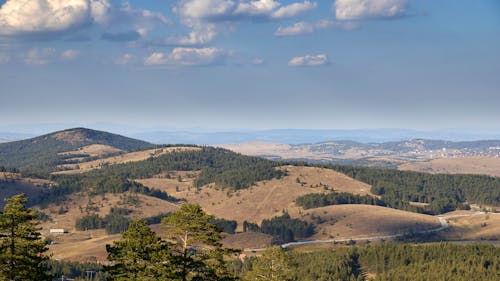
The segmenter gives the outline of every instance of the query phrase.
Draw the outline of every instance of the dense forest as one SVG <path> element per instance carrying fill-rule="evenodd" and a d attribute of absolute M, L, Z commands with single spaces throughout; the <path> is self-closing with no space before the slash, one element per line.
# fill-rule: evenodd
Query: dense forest
<path fill-rule="evenodd" d="M 314 229 L 313 225 L 307 222 L 297 219 L 291 218 L 289 214 L 286 211 L 283 215 L 274 217 L 270 219 L 265 219 L 262 221 L 260 226 L 254 223 L 250 223 L 246 221 L 243 222 L 243 232 L 259 232 L 271 235 L 276 243 L 285 243 L 294 241 L 297 239 L 301 239 L 309 237 L 314 234 Z"/>
<path fill-rule="evenodd" d="M 300 197 L 295 200 L 296 204 L 306 209 L 316 208 L 330 205 L 353 204 L 362 204 L 382 206 L 388 206 L 385 202 L 375 197 L 367 195 L 358 195 L 342 192 L 341 194 L 334 191 L 326 194 L 308 194 Z"/>
<path fill-rule="evenodd" d="M 492 281 L 497 280 L 500 276 L 500 248 L 489 245 L 457 245 L 440 243 L 424 245 L 385 243 L 354 247 L 337 247 L 332 249 L 301 251 L 282 251 L 280 255 L 271 251 L 263 253 L 261 257 L 249 259 L 237 269 L 239 275 L 245 277 L 253 277 L 252 271 L 257 271 L 260 276 L 270 275 L 272 269 L 268 267 L 259 267 L 259 263 L 272 257 L 275 264 L 281 264 L 284 270 L 272 272 L 282 278 L 274 280 L 321 281 L 346 280 L 359 281 L 366 280 L 389 281 L 415 281 L 446 280 L 467 281 L 471 280 Z M 246 280 L 261 280 L 253 278 L 242 278 Z"/>
<path fill-rule="evenodd" d="M 500 178 L 481 175 L 443 174 L 432 174 L 376 168 L 346 166 L 324 165 L 314 165 L 323 168 L 333 169 L 355 179 L 371 185 L 371 192 L 377 195 L 381 196 L 381 201 L 385 203 L 388 207 L 422 213 L 433 214 L 439 214 L 459 209 L 468 209 L 471 203 L 500 207 Z M 427 206 L 412 206 L 409 202 L 417 202 L 430 204 Z M 309 165 L 306 163 L 292 163 L 295 165 Z"/>

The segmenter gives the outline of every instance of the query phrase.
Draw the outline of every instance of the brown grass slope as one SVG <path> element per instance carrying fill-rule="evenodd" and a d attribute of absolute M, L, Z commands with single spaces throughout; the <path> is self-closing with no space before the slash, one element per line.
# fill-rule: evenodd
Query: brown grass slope
<path fill-rule="evenodd" d="M 94 230 L 80 231 L 75 229 L 76 220 L 90 214 L 96 214 L 102 217 L 108 215 L 112 207 L 116 207 L 128 209 L 132 212 L 128 217 L 132 219 L 137 219 L 155 216 L 161 213 L 171 212 L 178 209 L 178 205 L 156 198 L 139 194 L 124 193 L 122 194 L 108 194 L 90 197 L 83 194 L 73 194 L 61 205 L 51 204 L 48 207 L 40 210 L 50 216 L 51 220 L 41 224 L 42 230 L 41 232 L 44 237 L 50 237 L 55 243 L 49 246 L 49 253 L 52 254 L 54 259 L 63 259 L 77 261 L 104 261 L 106 257 L 105 245 L 110 243 L 115 240 L 119 239 L 120 235 L 107 235 L 103 229 Z M 59 235 L 50 234 L 50 229 L 62 229 L 69 230 L 69 234 Z M 129 200 L 130 197 L 134 199 L 133 201 Z"/>
<path fill-rule="evenodd" d="M 438 228 L 440 225 L 438 218 L 432 216 L 377 206 L 367 205 L 335 205 L 301 211 L 301 213 L 295 213 L 290 215 L 312 223 L 316 225 L 316 233 L 312 239 L 318 239 L 322 240 L 336 238 L 358 238 L 390 235 L 406 233 L 410 231 L 417 231 Z"/>
<path fill-rule="evenodd" d="M 193 187 L 193 181 L 187 177 L 182 177 L 184 181 L 180 182 L 175 178 L 171 179 L 159 178 L 140 180 L 136 180 L 149 187 L 163 190 L 177 198 L 184 198 L 187 202 L 200 204 L 205 211 L 214 216 L 237 221 L 240 229 L 244 221 L 259 223 L 264 219 L 268 219 L 281 214 L 283 210 L 298 209 L 294 202 L 296 198 L 307 194 L 328 192 L 332 189 L 341 192 L 347 192 L 357 194 L 369 194 L 370 186 L 355 180 L 333 170 L 310 167 L 285 166 L 280 168 L 287 171 L 289 175 L 279 179 L 259 182 L 250 188 L 234 192 L 227 190 L 218 189 L 211 185 L 203 187 L 199 190 Z"/>

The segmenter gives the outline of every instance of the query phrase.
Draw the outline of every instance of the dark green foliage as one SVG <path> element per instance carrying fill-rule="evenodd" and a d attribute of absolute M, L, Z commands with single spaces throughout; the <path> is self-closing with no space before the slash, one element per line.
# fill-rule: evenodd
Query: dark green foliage
<path fill-rule="evenodd" d="M 31 209 L 25 208 L 28 200 L 24 193 L 5 199 L 6 203 L 0 215 L 0 280 L 22 281 L 27 280 L 39 281 L 46 280 L 50 280 L 50 276 L 46 272 L 46 262 L 48 257 L 43 255 L 47 250 L 45 241 L 42 241 L 37 224 L 34 220 L 38 217 L 37 213 Z"/>
<path fill-rule="evenodd" d="M 79 280 L 88 280 L 88 279 L 92 273 L 93 281 L 106 281 L 106 275 L 103 270 L 103 266 L 99 264 L 95 263 L 85 263 L 64 261 L 50 260 L 48 262 L 49 274 L 56 278 L 56 280 L 61 280 L 61 277 L 74 279 Z"/>
<path fill-rule="evenodd" d="M 334 250 L 323 250 L 309 253 L 291 252 L 291 257 L 293 262 L 296 266 L 293 271 L 294 276 L 294 280 L 307 281 L 333 281 L 340 280 L 351 281 L 364 280 L 359 261 L 359 254 L 357 248 L 338 248 Z"/>
<path fill-rule="evenodd" d="M 243 232 L 259 232 L 261 231 L 259 226 L 257 225 L 259 224 L 251 223 L 250 223 L 245 220 L 243 223 Z"/>
<path fill-rule="evenodd" d="M 112 234 L 121 233 L 125 231 L 129 228 L 130 220 L 130 219 L 124 216 L 120 215 L 116 215 L 110 214 L 111 215 L 107 215 L 104 219 L 105 223 L 106 234 Z"/>
<path fill-rule="evenodd" d="M 379 199 L 372 196 L 365 196 L 342 192 L 342 193 L 333 192 L 326 194 L 308 194 L 300 197 L 295 200 L 296 204 L 306 209 L 315 208 L 332 205 L 349 204 L 362 204 L 382 206 L 386 206 L 385 202 Z"/>
<path fill-rule="evenodd" d="M 462 281 L 475 280 L 490 281 L 499 280 L 500 274 L 500 248 L 490 245 L 461 245 L 443 244 L 422 245 L 400 244 L 381 244 L 373 245 L 363 248 L 360 252 L 360 261 L 365 271 L 378 274 L 375 280 L 386 281 L 392 280 L 413 281 L 440 280 L 451 280 Z"/>
<path fill-rule="evenodd" d="M 193 281 L 198 280 L 214 280 L 220 281 L 224 280 L 228 281 L 237 279 L 229 269 L 225 260 L 227 255 L 237 253 L 233 250 L 223 248 L 220 242 L 222 238 L 220 229 L 213 223 L 214 217 L 206 214 L 199 205 L 187 204 L 183 204 L 180 209 L 161 221 L 166 230 L 165 234 L 168 239 L 173 242 L 172 249 L 173 252 L 174 276 L 171 280 Z"/>
<path fill-rule="evenodd" d="M 286 213 L 279 217 L 275 217 L 269 220 L 263 220 L 261 224 L 261 232 L 271 235 L 280 240 L 280 242 L 286 243 L 293 241 L 297 238 L 306 238 L 314 234 L 314 229 L 312 225 L 306 222 L 302 221 L 298 219 L 292 219 L 288 213 Z"/>
<path fill-rule="evenodd" d="M 123 215 L 118 214 L 114 213 L 111 213 L 103 218 L 95 214 L 85 216 L 76 220 L 75 228 L 78 230 L 83 230 L 100 229 L 105 228 L 107 234 L 114 234 L 123 232 L 127 230 L 129 226 L 130 220 Z"/>
<path fill-rule="evenodd" d="M 163 240 L 147 226 L 145 221 L 135 221 L 130 224 L 130 228 L 124 232 L 120 240 L 115 242 L 114 245 L 107 245 L 106 249 L 108 253 L 108 260 L 113 263 L 109 266 L 105 266 L 105 271 L 109 273 L 109 280 L 131 281 L 142 280 L 140 281 L 172 280 L 173 275 L 172 254 L 169 244 Z"/>
<path fill-rule="evenodd" d="M 106 224 L 103 218 L 102 218 L 95 214 L 92 214 L 76 220 L 75 228 L 78 230 L 84 230 L 99 229 L 104 228 Z"/>
<path fill-rule="evenodd" d="M 234 234 L 237 227 L 237 222 L 233 220 L 229 220 L 218 218 L 214 218 L 211 222 L 215 224 L 219 229 L 226 233 L 233 234 Z"/>
<path fill-rule="evenodd" d="M 384 281 L 423 281 L 446 280 L 467 281 L 471 280 L 492 281 L 500 280 L 500 248 L 493 245 L 458 245 L 442 243 L 422 245 L 414 244 L 381 243 L 357 247 L 337 247 L 333 249 L 302 252 L 290 251 L 286 253 L 288 257 L 292 280 L 303 281 L 371 280 Z M 257 269 L 261 277 L 270 272 L 269 268 L 273 264 L 267 261 L 268 267 L 253 268 L 261 258 L 248 258 L 238 269 L 239 274 L 246 277 L 247 281 L 263 280 L 251 273 Z M 272 259 L 275 263 L 281 263 L 284 257 L 280 255 L 275 255 Z M 368 279 L 367 276 L 376 276 Z"/>
<path fill-rule="evenodd" d="M 268 248 L 256 259 L 249 259 L 248 262 L 251 263 L 249 270 L 244 273 L 244 280 L 249 281 L 292 281 L 294 268 L 290 258 L 290 255 L 279 246 L 273 246 Z"/>
<path fill-rule="evenodd" d="M 147 225 L 150 225 L 157 224 L 161 223 L 162 219 L 171 215 L 171 213 L 160 213 L 158 215 L 142 219 L 142 220 L 146 221 Z"/>
<path fill-rule="evenodd" d="M 55 167 L 63 160 L 62 156 L 58 155 L 59 152 L 71 151 L 87 145 L 96 144 L 102 144 L 111 146 L 126 151 L 131 151 L 149 148 L 153 148 L 154 145 L 146 142 L 125 137 L 105 132 L 92 130 L 83 128 L 75 128 L 30 139 L 0 144 L 0 164 L 18 168 L 24 171 L 34 171 L 47 174 L 55 170 Z M 78 137 L 70 141 L 66 141 L 59 136 L 66 134 L 78 135 Z"/>

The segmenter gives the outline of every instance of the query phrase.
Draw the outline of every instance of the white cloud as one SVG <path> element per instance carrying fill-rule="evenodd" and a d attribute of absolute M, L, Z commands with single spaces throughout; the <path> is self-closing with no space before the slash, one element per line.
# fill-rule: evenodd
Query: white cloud
<path fill-rule="evenodd" d="M 276 36 L 291 36 L 298 35 L 309 34 L 313 33 L 316 29 L 316 25 L 306 22 L 299 22 L 290 26 L 282 27 L 280 26 L 275 33 Z"/>
<path fill-rule="evenodd" d="M 208 23 L 201 23 L 192 26 L 193 30 L 189 34 L 185 36 L 173 36 L 166 39 L 165 42 L 170 45 L 191 46 L 195 46 L 208 44 L 214 40 L 218 32 L 216 24 Z"/>
<path fill-rule="evenodd" d="M 131 54 L 127 53 L 124 54 L 114 60 L 114 63 L 119 65 L 123 65 L 130 64 L 136 62 L 136 57 Z"/>
<path fill-rule="evenodd" d="M 404 15 L 407 5 L 408 0 L 336 0 L 333 6 L 334 12 L 338 20 L 355 20 L 364 19 L 387 18 Z"/>
<path fill-rule="evenodd" d="M 292 25 L 283 27 L 281 26 L 276 30 L 275 35 L 280 37 L 289 36 L 293 36 L 309 34 L 316 32 L 317 30 L 334 28 L 335 29 L 340 29 L 350 31 L 358 29 L 362 26 L 359 23 L 350 21 L 340 21 L 324 20 L 320 20 L 315 23 L 303 22 L 298 22 Z"/>
<path fill-rule="evenodd" d="M 304 1 L 303 3 L 295 3 L 282 7 L 277 10 L 272 14 L 272 18 L 280 19 L 285 18 L 291 18 L 296 16 L 302 13 L 316 8 L 317 7 L 317 3 L 308 1 Z"/>
<path fill-rule="evenodd" d="M 54 58 L 56 54 L 56 50 L 52 48 L 44 48 L 42 49 L 35 48 L 28 50 L 24 55 L 24 59 L 23 59 L 26 64 L 33 65 L 44 65 L 50 63 Z"/>
<path fill-rule="evenodd" d="M 71 61 L 76 59 L 80 56 L 81 52 L 77 50 L 65 50 L 60 56 L 61 59 L 65 61 Z"/>
<path fill-rule="evenodd" d="M 186 66 L 209 65 L 214 64 L 220 62 L 232 53 L 220 49 L 214 48 L 174 48 L 171 53 L 165 54 L 166 53 L 157 52 L 153 53 L 144 60 L 144 65 L 163 65 Z"/>
<path fill-rule="evenodd" d="M 19 36 L 38 39 L 40 35 L 44 36 L 48 34 L 57 36 L 74 35 L 75 30 L 92 28 L 105 34 L 101 38 L 106 40 L 116 38 L 110 41 L 127 41 L 129 37 L 131 42 L 147 36 L 151 30 L 161 26 L 171 24 L 170 20 L 162 14 L 148 10 L 132 8 L 126 1 L 121 7 L 113 7 L 109 0 L 7 0 L 5 4 L 0 7 L 0 35 L 15 37 Z M 138 34 L 134 38 L 125 35 Z"/>
<path fill-rule="evenodd" d="M 59 32 L 81 27 L 94 22 L 99 23 L 107 22 L 110 4 L 107 0 L 8 0 L 0 9 L 0 34 L 7 35 L 19 35 L 36 33 Z"/>
<path fill-rule="evenodd" d="M 143 37 L 147 36 L 149 32 L 159 26 L 169 25 L 173 22 L 161 13 L 159 13 L 144 9 L 140 9 L 132 8 L 128 2 L 124 2 L 126 3 L 119 9 L 114 10 L 114 12 L 112 16 L 114 21 L 116 22 L 115 25 L 131 26 L 132 29 L 141 36 Z"/>
<path fill-rule="evenodd" d="M 296 2 L 286 5 L 274 0 L 255 0 L 251 1 L 243 0 L 181 0 L 172 10 L 179 15 L 183 24 L 193 29 L 187 36 L 177 37 L 172 37 L 166 40 L 170 44 L 175 44 L 187 46 L 200 45 L 208 44 L 214 40 L 221 29 L 226 29 L 233 23 L 246 20 L 276 20 L 295 17 L 302 13 L 316 8 L 317 4 L 308 0 L 301 2 Z"/>
<path fill-rule="evenodd" d="M 318 55 L 308 55 L 300 57 L 295 57 L 291 59 L 288 63 L 288 65 L 293 67 L 314 66 L 322 66 L 328 64 L 328 58 L 326 54 L 320 54 Z"/>
<path fill-rule="evenodd" d="M 254 16 L 261 16 L 270 14 L 277 8 L 281 5 L 279 2 L 272 0 L 255 0 L 257 1 L 244 2 L 240 2 L 237 6 L 236 10 L 234 12 L 235 15 Z"/>

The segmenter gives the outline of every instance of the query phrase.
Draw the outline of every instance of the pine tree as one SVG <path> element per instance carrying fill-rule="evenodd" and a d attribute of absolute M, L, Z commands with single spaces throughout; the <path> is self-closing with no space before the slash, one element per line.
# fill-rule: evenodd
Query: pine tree
<path fill-rule="evenodd" d="M 279 246 L 272 246 L 265 250 L 262 255 L 252 264 L 252 269 L 245 275 L 245 280 L 252 281 L 283 281 L 292 280 L 292 266 L 288 254 Z"/>
<path fill-rule="evenodd" d="M 170 216 L 163 219 L 162 223 L 166 230 L 167 239 L 174 241 L 173 247 L 176 279 L 184 281 L 191 280 L 236 280 L 232 273 L 228 271 L 224 257 L 235 252 L 229 249 L 223 249 L 220 242 L 222 238 L 221 231 L 213 222 L 213 216 L 208 215 L 203 211 L 199 205 L 187 204 L 183 204 L 179 210 Z"/>
<path fill-rule="evenodd" d="M 120 240 L 115 242 L 113 246 L 107 245 L 106 249 L 109 255 L 107 259 L 114 264 L 104 268 L 111 276 L 110 280 L 130 281 L 137 280 L 161 280 L 161 278 L 169 279 L 171 274 L 171 251 L 168 244 L 164 241 L 151 230 L 144 221 L 135 221 L 130 224 L 129 229 L 124 232 Z"/>
<path fill-rule="evenodd" d="M 47 273 L 47 269 L 46 262 L 49 258 L 42 254 L 47 251 L 46 242 L 41 240 L 40 228 L 38 228 L 35 219 L 39 216 L 34 210 L 26 207 L 28 199 L 24 194 L 19 194 L 5 200 L 6 204 L 3 211 L 0 214 L 0 280 L 7 280 L 11 281 L 20 280 L 31 280 L 36 281 L 51 280 Z"/>

